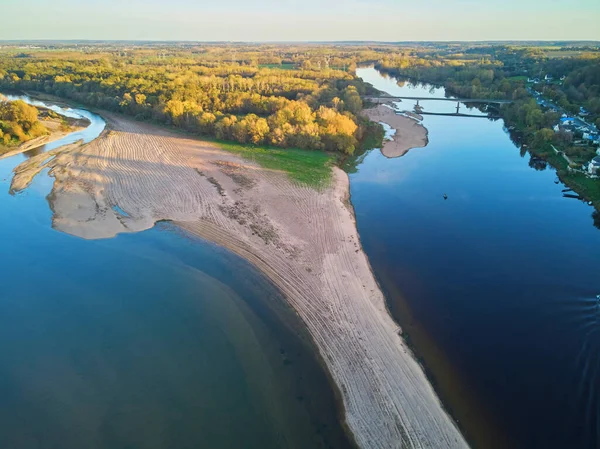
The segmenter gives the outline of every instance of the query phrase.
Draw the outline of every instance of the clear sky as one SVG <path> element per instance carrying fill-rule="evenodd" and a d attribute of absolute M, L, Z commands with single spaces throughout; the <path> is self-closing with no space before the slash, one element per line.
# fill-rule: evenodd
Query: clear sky
<path fill-rule="evenodd" d="M 345 40 L 368 40 L 391 41 L 422 40 L 600 40 L 600 0 L 313 0 L 10 0 L 0 0 L 0 39 L 96 39 L 236 41 Z"/>

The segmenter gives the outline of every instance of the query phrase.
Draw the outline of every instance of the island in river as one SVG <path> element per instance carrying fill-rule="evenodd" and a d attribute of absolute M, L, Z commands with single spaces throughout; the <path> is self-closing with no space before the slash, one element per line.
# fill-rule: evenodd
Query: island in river
<path fill-rule="evenodd" d="M 468 446 L 455 424 L 443 408 L 421 367 L 403 340 L 398 326 L 389 315 L 384 298 L 361 246 L 349 200 L 349 177 L 341 170 L 335 167 L 330 185 L 317 190 L 292 181 L 284 174 L 242 159 L 212 144 L 169 132 L 161 128 L 128 120 L 118 115 L 106 113 L 107 129 L 99 138 L 85 145 L 75 144 L 33 157 L 16 168 L 11 188 L 15 193 L 24 189 L 35 175 L 46 168 L 55 179 L 49 199 L 54 229 L 88 239 L 101 239 L 151 228 L 158 221 L 169 220 L 191 233 L 221 245 L 255 265 L 283 294 L 305 324 L 341 396 L 346 424 L 360 448 L 386 448 L 398 446 L 420 448 L 459 448 Z"/>
<path fill-rule="evenodd" d="M 71 117 L 58 114 L 54 111 L 45 107 L 29 105 L 21 98 L 12 96 L 6 97 L 0 94 L 0 159 L 12 156 L 60 139 L 71 133 L 84 129 L 90 125 L 90 121 L 83 117 Z"/>
<path fill-rule="evenodd" d="M 405 115 L 397 113 L 393 107 L 391 101 L 384 104 L 380 104 L 375 107 L 363 110 L 363 114 L 372 121 L 388 125 L 393 131 L 391 138 L 385 141 L 381 150 L 382 154 L 389 158 L 401 157 L 405 155 L 410 149 L 424 147 L 428 144 L 427 130 L 419 121 L 419 116 L 415 114 L 408 115 L 408 111 Z"/>

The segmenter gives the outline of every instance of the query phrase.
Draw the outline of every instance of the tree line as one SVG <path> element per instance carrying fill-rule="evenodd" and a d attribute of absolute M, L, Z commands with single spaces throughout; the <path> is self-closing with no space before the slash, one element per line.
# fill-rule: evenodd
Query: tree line
<path fill-rule="evenodd" d="M 37 53 L 32 57 L 14 54 L 0 54 L 0 89 L 13 89 L 44 92 L 110 111 L 124 113 L 141 120 L 150 120 L 174 126 L 199 134 L 242 143 L 334 151 L 350 154 L 359 146 L 369 128 L 369 123 L 357 115 L 362 108 L 361 96 L 370 88 L 350 72 L 327 67 L 312 69 L 309 64 L 288 70 L 223 60 L 223 53 L 201 53 L 196 57 L 192 54 L 175 54 L 164 58 L 160 49 L 145 50 L 134 55 L 124 51 L 95 53 L 61 52 L 60 60 L 50 51 Z"/>
<path fill-rule="evenodd" d="M 373 126 L 358 115 L 362 107 L 361 95 L 375 93 L 374 89 L 355 76 L 354 69 L 361 64 L 371 64 L 392 75 L 444 85 L 448 92 L 461 97 L 511 99 L 515 103 L 502 107 L 501 112 L 509 123 L 531 137 L 551 124 L 556 117 L 533 102 L 521 75 L 543 70 L 558 77 L 566 75 L 564 85 L 544 85 L 544 94 L 573 113 L 582 104 L 594 115 L 599 107 L 598 52 L 586 47 L 578 57 L 556 58 L 562 46 L 555 44 L 551 56 L 542 46 L 452 43 L 444 44 L 422 43 L 407 45 L 381 44 L 314 45 L 290 44 L 183 44 L 50 43 L 37 50 L 4 46 L 0 52 L 0 89 L 16 89 L 46 92 L 87 105 L 177 127 L 202 135 L 245 143 L 337 151 L 349 154 L 366 141 Z M 565 54 L 573 54 L 572 49 L 565 47 Z"/>

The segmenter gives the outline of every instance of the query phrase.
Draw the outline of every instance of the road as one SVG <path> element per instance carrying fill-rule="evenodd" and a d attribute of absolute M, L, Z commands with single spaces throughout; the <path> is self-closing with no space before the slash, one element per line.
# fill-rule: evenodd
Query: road
<path fill-rule="evenodd" d="M 545 107 L 552 108 L 556 109 L 559 113 L 564 114 L 568 116 L 573 118 L 574 123 L 578 126 L 586 126 L 593 130 L 596 134 L 598 131 L 597 127 L 593 124 L 589 123 L 577 116 L 572 116 L 566 111 L 561 107 L 555 104 L 549 100 L 545 98 L 540 94 L 535 91 L 530 87 L 527 87 L 528 92 L 534 97 L 539 104 Z"/>

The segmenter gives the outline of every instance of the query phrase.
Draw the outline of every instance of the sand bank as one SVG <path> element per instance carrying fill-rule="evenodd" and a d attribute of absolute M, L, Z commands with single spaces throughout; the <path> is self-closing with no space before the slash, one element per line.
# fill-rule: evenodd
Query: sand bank
<path fill-rule="evenodd" d="M 49 200 L 53 213 L 53 226 L 62 231 L 89 239 L 111 237 L 118 233 L 139 231 L 153 226 L 157 220 L 172 220 L 190 232 L 228 248 L 257 266 L 281 291 L 306 325 L 342 397 L 347 425 L 361 448 L 466 448 L 467 444 L 440 403 L 419 365 L 399 335 L 399 329 L 388 313 L 383 295 L 376 282 L 361 246 L 349 200 L 349 179 L 343 171 L 334 167 L 332 185 L 321 192 L 292 182 L 284 174 L 263 168 L 207 143 L 169 133 L 161 129 L 106 114 L 105 118 L 110 129 L 90 144 L 64 148 L 45 158 L 17 167 L 13 188 L 24 189 L 33 172 L 48 166 L 56 180 Z"/>
<path fill-rule="evenodd" d="M 412 118 L 397 113 L 385 104 L 381 104 L 376 107 L 363 110 L 363 115 L 375 122 L 382 122 L 391 126 L 396 132 L 392 139 L 386 142 L 381 150 L 383 155 L 390 158 L 400 157 L 407 153 L 410 149 L 424 147 L 428 144 L 427 129 L 416 120 L 420 117 L 416 114 L 410 113 Z"/>

